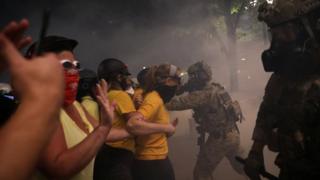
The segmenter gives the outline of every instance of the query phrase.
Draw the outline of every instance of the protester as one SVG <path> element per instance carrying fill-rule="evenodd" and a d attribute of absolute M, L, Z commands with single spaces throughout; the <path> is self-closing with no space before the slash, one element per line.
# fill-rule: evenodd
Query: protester
<path fill-rule="evenodd" d="M 105 81 L 100 82 L 97 86 L 97 99 L 101 107 L 101 118 L 99 124 L 89 114 L 75 99 L 76 99 L 77 88 L 79 79 L 79 63 L 76 59 L 73 50 L 78 43 L 77 41 L 63 37 L 57 36 L 49 36 L 44 38 L 40 47 L 41 53 L 54 52 L 57 56 L 59 61 L 64 69 L 65 88 L 63 104 L 61 108 L 58 128 L 54 130 L 53 137 L 49 140 L 48 144 L 41 155 L 38 166 L 41 172 L 36 175 L 35 179 L 40 179 L 44 176 L 49 179 L 62 179 L 85 180 L 90 180 L 93 176 L 93 164 L 94 158 L 101 146 L 105 141 L 108 134 L 111 128 L 111 122 L 113 118 L 113 113 L 114 107 L 110 103 L 105 93 L 107 90 L 107 85 Z M 27 56 L 30 57 L 34 56 L 35 50 L 37 43 L 34 43 L 27 52 Z M 58 121 L 58 117 L 56 117 L 56 121 Z"/>
<path fill-rule="evenodd" d="M 163 65 L 151 67 L 146 74 L 146 84 L 143 102 L 137 111 L 143 115 L 143 116 L 146 121 L 159 124 L 170 124 L 170 119 L 169 114 L 164 105 L 167 102 L 173 97 L 180 82 L 179 71 L 175 65 L 164 64 Z M 133 167 L 133 180 L 174 180 L 175 178 L 173 169 L 170 161 L 168 158 L 168 153 L 167 134 L 163 133 L 157 133 L 157 134 L 138 136 L 136 138 L 136 148 L 135 159 Z M 172 124 L 176 127 L 177 120 Z M 128 124 L 133 122 L 131 118 Z"/>
<path fill-rule="evenodd" d="M 95 96 L 96 90 L 96 85 L 98 81 L 97 74 L 93 71 L 88 69 L 84 69 L 80 71 L 80 77 L 77 95 L 77 101 L 81 103 L 92 117 L 94 117 L 94 119 L 98 120 L 100 119 L 99 114 L 99 106 L 97 102 L 96 101 L 96 94 Z"/>

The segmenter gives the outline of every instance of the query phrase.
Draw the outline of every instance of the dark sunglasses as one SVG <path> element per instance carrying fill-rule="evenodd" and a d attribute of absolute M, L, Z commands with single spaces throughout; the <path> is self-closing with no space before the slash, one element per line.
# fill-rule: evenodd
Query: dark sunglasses
<path fill-rule="evenodd" d="M 63 59 L 65 60 L 61 60 L 60 62 L 65 69 L 70 69 L 74 68 L 79 70 L 81 67 L 79 62 L 77 61 L 71 61 L 67 59 Z"/>

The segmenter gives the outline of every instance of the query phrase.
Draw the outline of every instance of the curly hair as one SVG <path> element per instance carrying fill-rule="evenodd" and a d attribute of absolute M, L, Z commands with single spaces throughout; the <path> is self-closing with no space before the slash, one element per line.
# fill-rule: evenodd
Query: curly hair
<path fill-rule="evenodd" d="M 170 69 L 171 65 L 169 64 L 162 64 L 157 66 L 158 65 L 151 66 L 147 73 L 145 77 L 145 94 L 150 92 L 156 89 L 159 85 L 163 84 L 165 79 L 170 76 Z"/>

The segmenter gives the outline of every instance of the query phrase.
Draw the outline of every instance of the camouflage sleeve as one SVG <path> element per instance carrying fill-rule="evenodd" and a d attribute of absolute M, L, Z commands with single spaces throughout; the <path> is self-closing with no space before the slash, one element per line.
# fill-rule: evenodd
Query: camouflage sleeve
<path fill-rule="evenodd" d="M 263 102 L 261 104 L 259 109 L 255 127 L 253 133 L 253 137 L 251 138 L 255 141 L 258 141 L 262 143 L 267 144 L 270 136 L 271 136 L 272 131 L 277 121 L 277 114 L 275 110 L 274 98 L 278 98 L 279 89 L 278 89 L 280 85 L 280 87 L 282 86 L 277 83 L 279 83 L 279 79 L 274 74 L 270 79 L 267 85 L 265 90 L 265 94 L 263 98 Z"/>
<path fill-rule="evenodd" d="M 197 91 L 189 93 L 188 94 L 175 97 L 169 102 L 166 105 L 167 109 L 170 110 L 175 111 L 191 109 L 199 106 L 208 101 L 208 98 L 210 98 L 210 92 L 208 91 Z"/>

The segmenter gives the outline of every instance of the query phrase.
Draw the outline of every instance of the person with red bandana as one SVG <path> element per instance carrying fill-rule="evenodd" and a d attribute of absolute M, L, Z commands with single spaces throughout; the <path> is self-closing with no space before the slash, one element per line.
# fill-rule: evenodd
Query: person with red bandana
<path fill-rule="evenodd" d="M 57 129 L 55 130 L 51 139 L 41 155 L 38 167 L 40 171 L 34 175 L 34 179 L 61 179 L 84 180 L 89 180 L 93 178 L 93 164 L 95 155 L 106 140 L 111 128 L 111 124 L 113 117 L 114 105 L 110 104 L 106 94 L 107 90 L 107 84 L 105 81 L 101 81 L 97 86 L 97 99 L 99 103 L 101 111 L 101 118 L 99 124 L 89 114 L 76 99 L 79 77 L 79 72 L 80 64 L 76 59 L 73 50 L 77 45 L 79 43 L 75 40 L 57 36 L 49 36 L 44 38 L 39 47 L 41 54 L 50 52 L 55 53 L 64 69 L 65 89 L 64 101 L 60 112 L 59 125 Z M 32 57 L 38 44 L 34 43 L 28 50 L 26 56 L 28 57 Z"/>

